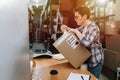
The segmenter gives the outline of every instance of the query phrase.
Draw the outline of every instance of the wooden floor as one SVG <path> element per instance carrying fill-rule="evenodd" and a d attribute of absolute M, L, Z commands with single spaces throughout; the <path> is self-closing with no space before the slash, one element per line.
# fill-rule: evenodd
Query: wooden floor
<path fill-rule="evenodd" d="M 108 76 L 109 80 L 116 80 L 116 78 L 117 72 L 114 71 L 104 66 L 103 65 L 102 74 L 104 74 L 107 78 Z"/>

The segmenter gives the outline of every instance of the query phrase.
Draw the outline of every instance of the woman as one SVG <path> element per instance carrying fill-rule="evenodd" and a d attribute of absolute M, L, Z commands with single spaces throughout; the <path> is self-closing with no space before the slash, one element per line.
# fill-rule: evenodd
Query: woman
<path fill-rule="evenodd" d="M 90 21 L 89 16 L 90 18 L 90 12 L 89 8 L 84 6 L 82 6 L 75 8 L 74 11 L 75 20 L 77 24 L 77 25 L 81 26 L 75 29 L 67 27 L 69 26 L 63 25 L 62 24 L 61 29 L 63 32 L 66 31 L 75 33 L 79 39 L 80 43 L 82 43 L 92 54 L 92 55 L 86 62 L 88 66 L 88 70 L 95 76 L 99 79 L 100 74 L 101 72 L 102 66 L 104 59 L 104 54 L 102 46 L 100 42 L 100 31 L 98 27 L 95 23 Z"/>

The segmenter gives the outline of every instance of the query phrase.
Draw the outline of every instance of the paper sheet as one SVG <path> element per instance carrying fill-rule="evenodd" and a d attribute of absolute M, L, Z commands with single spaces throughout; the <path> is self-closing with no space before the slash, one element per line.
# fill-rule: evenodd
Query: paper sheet
<path fill-rule="evenodd" d="M 90 75 L 80 74 L 71 72 L 67 79 L 67 80 L 90 80 L 89 77 L 90 79 Z M 81 78 L 81 76 L 82 76 L 82 77 Z M 83 79 L 82 78 L 83 76 Z"/>
<path fill-rule="evenodd" d="M 62 60 L 66 58 L 60 53 L 61 54 L 57 54 L 53 55 L 53 58 L 58 60 Z"/>

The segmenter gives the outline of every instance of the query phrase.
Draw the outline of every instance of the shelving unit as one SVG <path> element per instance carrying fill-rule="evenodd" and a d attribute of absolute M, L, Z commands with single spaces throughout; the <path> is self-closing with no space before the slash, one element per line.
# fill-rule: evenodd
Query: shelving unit
<path fill-rule="evenodd" d="M 28 9 L 28 14 L 29 14 L 28 18 L 29 24 L 29 47 L 32 48 L 32 45 L 34 41 L 34 25 L 33 21 L 34 13 L 32 6 L 31 5 Z"/>
<path fill-rule="evenodd" d="M 100 29 L 101 34 L 100 32 L 101 36 L 101 41 L 104 48 L 105 48 L 105 31 L 106 21 L 109 21 L 111 17 L 113 20 L 114 15 L 115 17 L 114 10 L 114 6 L 115 0 L 106 0 L 108 1 L 104 0 L 105 1 L 97 0 L 87 0 L 85 3 L 85 5 L 89 7 L 91 11 L 91 15 L 90 19 L 96 22 L 97 26 L 98 25 Z"/>

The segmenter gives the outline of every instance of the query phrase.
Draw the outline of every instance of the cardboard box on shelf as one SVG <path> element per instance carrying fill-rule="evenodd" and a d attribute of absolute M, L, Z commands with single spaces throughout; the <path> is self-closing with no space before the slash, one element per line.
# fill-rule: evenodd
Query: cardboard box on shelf
<path fill-rule="evenodd" d="M 104 58 L 104 66 L 105 66 L 116 72 L 118 65 L 119 67 L 120 61 L 120 52 L 110 50 L 106 49 L 103 51 L 105 51 Z"/>
<path fill-rule="evenodd" d="M 119 34 L 120 32 L 120 21 L 110 20 L 108 21 L 106 21 L 105 26 L 105 34 Z"/>
<path fill-rule="evenodd" d="M 111 50 L 120 52 L 120 34 L 115 34 L 113 35 L 107 35 L 105 36 L 106 48 Z"/>
<path fill-rule="evenodd" d="M 65 58 L 71 63 L 74 68 L 79 68 L 81 64 L 85 62 L 91 55 L 91 54 L 85 47 L 85 46 L 80 43 L 79 42 L 77 37 L 72 33 L 65 32 L 65 33 L 56 40 L 53 45 L 54 45 L 56 49 L 58 49 L 59 52 L 62 53 Z"/>

